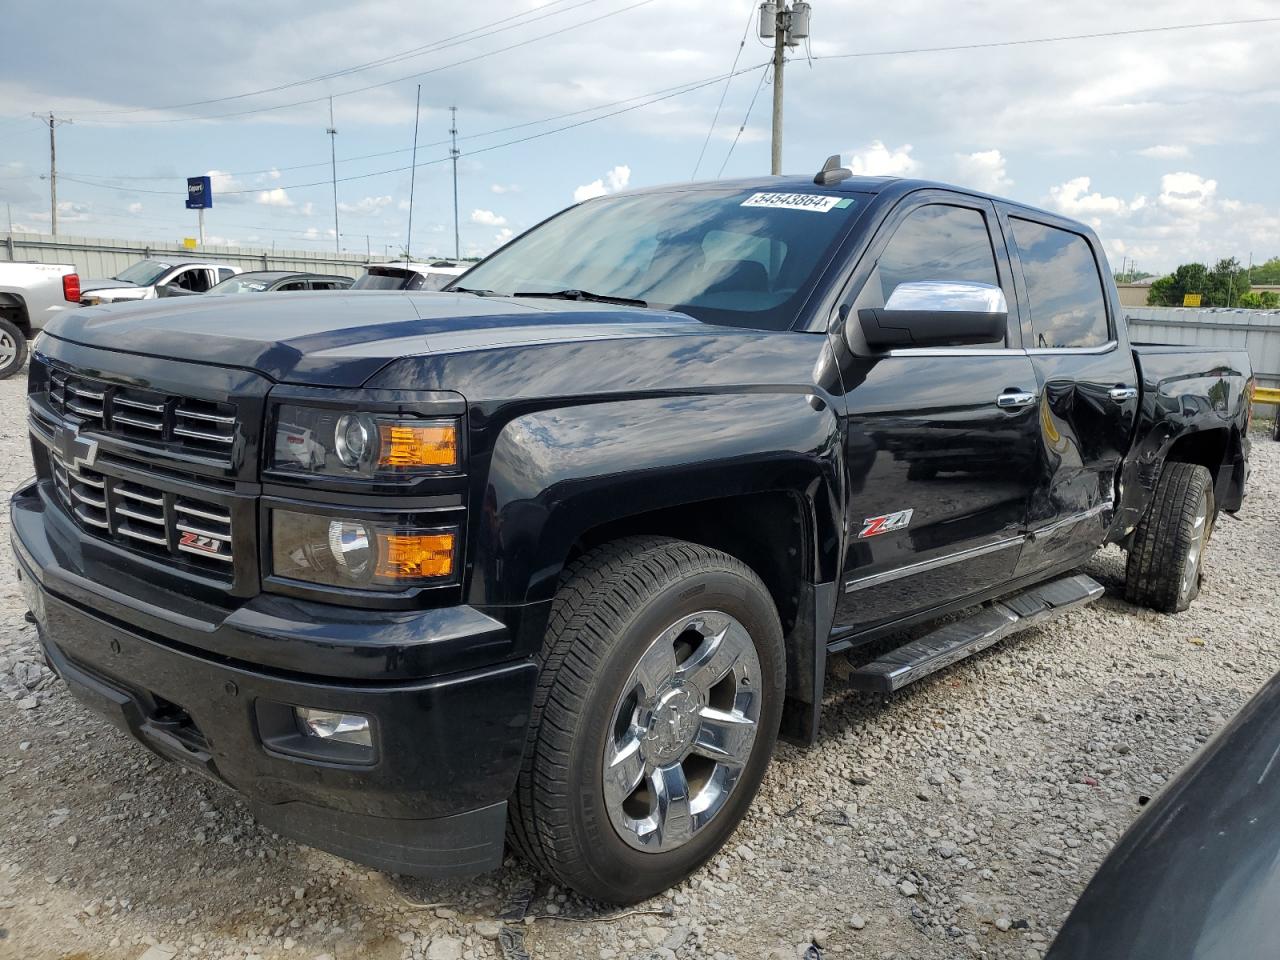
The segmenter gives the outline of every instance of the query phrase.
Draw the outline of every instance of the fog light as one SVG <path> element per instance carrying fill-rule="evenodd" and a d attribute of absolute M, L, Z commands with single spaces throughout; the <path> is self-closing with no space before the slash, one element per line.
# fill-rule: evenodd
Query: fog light
<path fill-rule="evenodd" d="M 307 736 L 329 741 L 347 743 L 368 748 L 372 748 L 371 726 L 369 718 L 365 716 L 305 707 L 295 707 L 294 711 L 301 731 Z"/>

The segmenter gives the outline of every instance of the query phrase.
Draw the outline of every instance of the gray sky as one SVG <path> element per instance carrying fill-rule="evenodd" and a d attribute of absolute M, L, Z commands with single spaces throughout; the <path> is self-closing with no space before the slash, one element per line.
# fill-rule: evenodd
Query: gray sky
<path fill-rule="evenodd" d="M 209 241 L 308 249 L 333 246 L 327 96 L 335 100 L 342 247 L 377 252 L 404 244 L 415 87 L 422 83 L 414 252 L 452 253 L 453 235 L 447 140 L 450 104 L 459 106 L 462 252 L 481 253 L 584 195 L 691 178 L 725 84 L 682 89 L 729 72 L 753 4 L 731 0 L 499 0 L 470 5 L 229 0 L 206 8 L 137 2 L 70 3 L 10 6 L 5 15 L 6 56 L 0 59 L 0 203 L 9 202 L 17 228 L 48 230 L 47 130 L 28 113 L 52 110 L 75 121 L 58 129 L 60 233 L 176 240 L 195 233 L 195 215 L 182 209 L 186 176 L 215 171 L 215 207 L 208 215 Z M 967 184 L 1083 218 L 1098 228 L 1117 268 L 1123 255 L 1154 271 L 1191 259 L 1280 256 L 1280 122 L 1280 21 L 965 50 L 897 51 L 1280 16 L 1275 0 L 1231 0 L 1210 6 L 1178 0 L 1055 4 L 905 0 L 889 5 L 813 0 L 812 45 L 795 51 L 787 72 L 786 170 L 807 173 L 836 151 L 858 172 L 910 175 Z M 767 173 L 770 89 L 756 69 L 732 79 L 698 177 Z M 737 67 L 752 68 L 769 58 L 751 23 Z M 757 88 L 759 100 L 731 156 L 730 148 Z"/>

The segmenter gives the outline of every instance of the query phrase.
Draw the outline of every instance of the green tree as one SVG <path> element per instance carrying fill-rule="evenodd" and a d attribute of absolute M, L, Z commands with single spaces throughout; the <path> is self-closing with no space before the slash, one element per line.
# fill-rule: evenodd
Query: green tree
<path fill-rule="evenodd" d="M 1280 257 L 1275 257 L 1253 266 L 1251 277 L 1252 283 L 1263 285 L 1273 285 L 1280 284 Z"/>
<path fill-rule="evenodd" d="M 1274 291 L 1252 291 L 1242 295 L 1239 300 L 1239 306 L 1248 309 L 1275 310 L 1280 309 L 1280 294 Z"/>
<path fill-rule="evenodd" d="M 1241 297 L 1249 292 L 1250 286 L 1247 270 L 1241 266 L 1237 258 L 1226 258 L 1218 261 L 1211 269 L 1200 263 L 1181 264 L 1172 274 L 1154 281 L 1148 293 L 1148 304 L 1156 306 L 1182 306 L 1185 294 L 1202 294 L 1202 306 L 1234 306 L 1239 304 Z"/>
<path fill-rule="evenodd" d="M 1148 305 L 1159 306 L 1182 306 L 1185 293 L 1204 293 L 1207 281 L 1208 269 L 1205 265 L 1197 263 L 1182 264 L 1171 274 L 1153 282 L 1148 293 Z"/>

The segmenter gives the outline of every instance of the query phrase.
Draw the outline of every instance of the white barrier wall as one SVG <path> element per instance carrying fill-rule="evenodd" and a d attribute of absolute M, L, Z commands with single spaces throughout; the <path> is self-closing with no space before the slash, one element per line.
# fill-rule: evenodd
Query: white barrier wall
<path fill-rule="evenodd" d="M 283 270 L 343 275 L 359 278 L 366 263 L 386 262 L 387 257 L 328 252 L 277 250 L 258 248 L 206 246 L 188 250 L 177 244 L 161 244 L 142 241 L 100 239 L 20 233 L 0 236 L 0 260 L 30 261 L 74 264 L 81 279 L 99 279 L 112 277 L 139 260 L 151 257 L 191 260 L 214 260 L 249 270 Z"/>

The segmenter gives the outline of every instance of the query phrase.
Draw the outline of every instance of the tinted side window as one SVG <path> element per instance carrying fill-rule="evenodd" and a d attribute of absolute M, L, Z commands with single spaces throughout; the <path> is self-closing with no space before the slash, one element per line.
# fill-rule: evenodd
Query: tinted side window
<path fill-rule="evenodd" d="M 278 287 L 276 291 L 300 291 L 308 289 L 306 281 L 293 281 L 284 284 Z"/>
<path fill-rule="evenodd" d="M 898 285 L 905 282 L 935 280 L 978 282 L 999 286 L 993 252 L 984 215 L 979 210 L 934 203 L 916 209 L 900 224 L 878 261 L 878 272 L 883 296 L 886 300 Z"/>
<path fill-rule="evenodd" d="M 229 268 L 217 268 L 218 282 L 221 282 L 230 278 L 235 275 L 234 271 Z"/>
<path fill-rule="evenodd" d="M 1081 235 L 1020 218 L 1010 218 L 1014 239 L 1022 266 L 1034 334 L 1033 346 L 1039 348 L 1072 348 L 1099 346 L 1110 339 L 1103 289 L 1098 269 L 1088 242 Z"/>
<path fill-rule="evenodd" d="M 204 268 L 191 268 L 181 272 L 170 282 L 175 286 L 195 292 L 204 292 L 210 288 L 208 271 Z"/>

